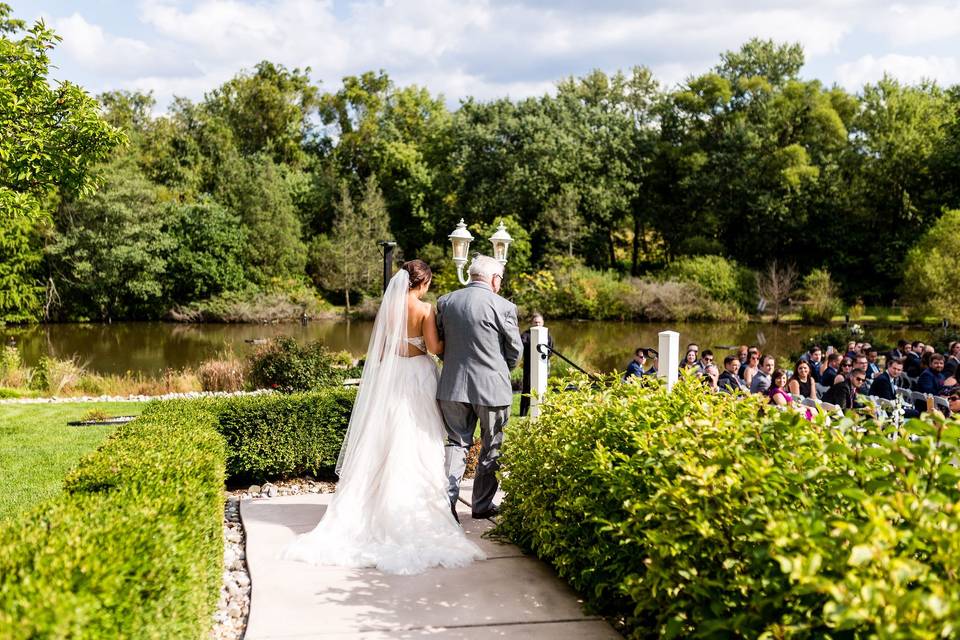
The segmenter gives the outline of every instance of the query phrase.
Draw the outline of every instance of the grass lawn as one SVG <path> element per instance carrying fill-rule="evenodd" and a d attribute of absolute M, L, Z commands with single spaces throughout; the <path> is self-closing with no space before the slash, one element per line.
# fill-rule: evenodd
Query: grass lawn
<path fill-rule="evenodd" d="M 61 490 L 63 477 L 77 462 L 82 455 L 96 449 L 114 428 L 113 426 L 77 427 L 67 426 L 66 422 L 81 419 L 92 410 L 102 411 L 111 416 L 126 415 L 139 415 L 147 404 L 140 402 L 110 403 L 19 404 L 0 406 L 0 521 L 30 508 L 37 503 L 55 495 Z"/>

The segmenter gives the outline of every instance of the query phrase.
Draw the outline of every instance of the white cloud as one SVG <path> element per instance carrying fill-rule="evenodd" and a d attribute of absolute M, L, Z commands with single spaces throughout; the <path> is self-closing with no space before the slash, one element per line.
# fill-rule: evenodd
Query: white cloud
<path fill-rule="evenodd" d="M 875 82 L 881 78 L 885 72 L 902 82 L 910 84 L 917 83 L 923 80 L 936 80 L 942 84 L 960 83 L 960 60 L 954 57 L 922 56 L 914 56 L 894 54 L 879 56 L 865 55 L 853 62 L 842 64 L 837 67 L 837 80 L 849 90 L 859 90 L 864 84 Z"/>
<path fill-rule="evenodd" d="M 897 45 L 926 44 L 960 36 L 960 2 L 946 3 L 928 3 L 894 4 L 869 14 L 866 23 L 874 30 Z"/>
<path fill-rule="evenodd" d="M 88 22 L 80 13 L 75 13 L 68 17 L 54 20 L 53 25 L 58 34 L 63 38 L 60 47 L 65 54 L 85 69 L 101 75 L 124 78 L 136 77 L 145 73 L 163 75 L 190 73 L 190 65 L 166 55 L 154 47 L 140 40 L 106 34 L 101 26 Z"/>
<path fill-rule="evenodd" d="M 874 0 L 770 0 L 762 4 L 749 0 L 650 0 L 640 3 L 623 0 L 595 0 L 589 4 L 562 0 L 138 0 L 136 38 L 111 25 L 110 16 L 97 16 L 96 1 L 74 2 L 71 16 L 51 21 L 65 38 L 56 55 L 66 78 L 75 75 L 90 88 L 153 88 L 162 107 L 175 94 L 197 99 L 240 71 L 266 59 L 291 67 L 311 67 L 311 77 L 329 90 L 339 86 L 342 76 L 384 68 L 398 84 L 416 83 L 446 97 L 452 106 L 465 95 L 485 99 L 507 95 L 518 98 L 552 91 L 556 80 L 598 68 L 611 72 L 644 63 L 652 68 L 664 86 L 671 86 L 716 64 L 721 51 L 736 49 L 751 36 L 800 43 L 824 81 L 858 87 L 863 79 L 876 79 L 884 68 L 909 82 L 926 75 L 945 83 L 958 81 L 951 38 L 960 35 L 960 0 L 906 5 Z M 941 42 L 940 49 L 926 45 L 927 40 Z"/>

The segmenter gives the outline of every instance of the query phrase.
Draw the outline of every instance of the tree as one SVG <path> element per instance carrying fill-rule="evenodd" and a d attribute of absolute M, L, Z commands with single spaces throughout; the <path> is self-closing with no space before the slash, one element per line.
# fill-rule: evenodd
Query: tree
<path fill-rule="evenodd" d="M 215 194 L 215 199 L 238 216 L 243 224 L 247 239 L 244 250 L 244 266 L 250 280 L 263 284 L 275 278 L 297 278 L 303 275 L 306 263 L 306 248 L 302 240 L 300 221 L 293 203 L 290 188 L 290 170 L 273 162 L 269 156 L 259 154 L 251 157 L 233 157 L 221 167 L 220 183 Z"/>
<path fill-rule="evenodd" d="M 163 233 L 171 238 L 172 248 L 167 256 L 168 296 L 172 304 L 183 304 L 211 297 L 227 291 L 241 289 L 245 283 L 243 265 L 243 251 L 246 240 L 246 234 L 238 216 L 210 199 L 190 204 L 171 203 L 162 208 Z"/>
<path fill-rule="evenodd" d="M 344 292 L 348 316 L 351 308 L 351 293 L 373 291 L 381 280 L 381 261 L 377 241 L 386 238 L 388 221 L 386 206 L 375 176 L 370 176 L 365 183 L 360 202 L 355 204 L 346 181 L 342 184 L 336 221 L 330 236 L 318 236 L 311 245 L 310 269 L 316 283 L 325 289 Z"/>
<path fill-rule="evenodd" d="M 39 268 L 42 258 L 42 252 L 36 227 L 36 222 L 24 216 L 19 216 L 0 223 L 0 325 L 4 322 L 27 322 L 36 320 L 40 313 L 44 289 L 39 280 Z"/>
<path fill-rule="evenodd" d="M 91 166 L 107 157 L 125 139 L 120 131 L 106 123 L 98 114 L 97 103 L 76 85 L 64 81 L 52 88 L 47 79 L 50 67 L 49 52 L 61 39 L 40 20 L 27 30 L 24 21 L 11 18 L 12 8 L 0 2 L 0 219 L 41 216 L 44 198 L 57 190 L 70 194 L 89 194 L 97 183 L 90 171 Z"/>
<path fill-rule="evenodd" d="M 904 297 L 908 302 L 917 306 L 920 311 L 926 311 L 960 325 L 960 209 L 947 212 L 925 233 L 909 251 L 906 257 L 902 289 Z"/>
<path fill-rule="evenodd" d="M 46 249 L 54 272 L 54 279 L 65 300 L 66 309 L 71 319 L 96 318 L 105 321 L 116 319 L 154 318 L 166 308 L 167 256 L 174 246 L 172 238 L 163 232 L 163 222 L 157 202 L 157 189 L 142 175 L 131 156 L 123 155 L 104 167 L 104 183 L 100 191 L 86 198 L 65 201 L 56 215 L 56 234 Z"/>
<path fill-rule="evenodd" d="M 787 301 L 796 288 L 798 275 L 795 267 L 791 264 L 782 265 L 774 260 L 769 263 L 765 269 L 756 275 L 757 291 L 761 299 L 761 305 L 764 301 L 773 306 L 774 318 L 774 323 L 778 323 L 780 318 L 783 303 Z"/>

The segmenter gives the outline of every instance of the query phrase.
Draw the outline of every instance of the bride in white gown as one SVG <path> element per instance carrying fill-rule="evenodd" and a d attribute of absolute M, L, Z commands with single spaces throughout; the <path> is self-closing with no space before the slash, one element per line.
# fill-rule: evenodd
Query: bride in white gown
<path fill-rule="evenodd" d="M 416 260 L 405 263 L 391 280 L 384 295 L 369 344 L 359 390 L 336 469 L 340 479 L 332 500 L 319 524 L 285 549 L 282 557 L 316 564 L 355 567 L 374 567 L 391 574 L 415 574 L 434 566 L 457 567 L 485 557 L 482 551 L 466 537 L 450 510 L 444 466 L 445 431 L 436 400 L 438 368 L 427 352 L 442 353 L 443 344 L 438 337 L 433 306 L 419 300 L 430 286 L 431 271 L 424 262 Z"/>

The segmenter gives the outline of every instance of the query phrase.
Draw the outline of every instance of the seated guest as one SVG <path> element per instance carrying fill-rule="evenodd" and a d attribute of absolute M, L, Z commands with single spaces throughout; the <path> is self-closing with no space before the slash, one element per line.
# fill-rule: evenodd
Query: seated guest
<path fill-rule="evenodd" d="M 857 341 L 851 341 L 847 343 L 847 350 L 844 356 L 848 358 L 852 361 L 858 354 L 857 345 Z"/>
<path fill-rule="evenodd" d="M 946 356 L 944 370 L 944 375 L 949 376 L 957 377 L 959 367 L 960 369 L 960 341 L 954 341 L 949 344 Z"/>
<path fill-rule="evenodd" d="M 817 396 L 815 383 L 811 373 L 811 367 L 808 361 L 802 359 L 796 362 L 793 374 L 788 383 L 787 387 L 791 396 L 799 400 L 803 398 L 808 398 L 816 400 Z"/>
<path fill-rule="evenodd" d="M 849 358 L 844 357 L 841 360 L 838 373 L 832 382 L 834 384 L 841 382 L 848 377 L 848 375 L 854 367 L 853 361 Z M 823 381 L 827 384 L 827 379 Z"/>
<path fill-rule="evenodd" d="M 897 348 L 890 351 L 887 355 L 887 360 L 902 360 L 906 355 L 909 350 L 909 342 L 901 338 L 897 343 Z"/>
<path fill-rule="evenodd" d="M 771 375 L 775 368 L 775 360 L 773 356 L 769 355 L 765 355 L 761 360 L 761 365 L 757 372 L 751 379 L 750 388 L 751 393 L 758 394 L 764 394 L 769 390 L 771 383 Z"/>
<path fill-rule="evenodd" d="M 903 359 L 894 359 L 888 358 L 886 370 L 876 377 L 870 389 L 870 395 L 890 401 L 897 401 L 896 390 L 902 386 L 901 381 L 901 377 L 903 370 Z M 919 412 L 911 406 L 905 408 L 904 418 L 909 418 L 919 417 Z"/>
<path fill-rule="evenodd" d="M 865 372 L 861 369 L 853 369 L 850 373 L 845 376 L 843 380 L 833 385 L 824 395 L 822 401 L 837 405 L 844 409 L 860 408 L 862 404 L 858 402 L 856 397 L 858 388 L 862 385 L 865 380 Z"/>
<path fill-rule="evenodd" d="M 779 406 L 785 406 L 791 404 L 793 400 L 791 396 L 784 388 L 787 381 L 787 375 L 785 370 L 781 369 L 777 369 L 770 375 L 771 381 L 770 386 L 767 393 L 770 403 Z"/>
<path fill-rule="evenodd" d="M 821 372 L 821 379 L 820 384 L 830 387 L 834 384 L 839 373 L 840 365 L 842 357 L 839 353 L 832 352 L 827 354 L 826 365 Z"/>
<path fill-rule="evenodd" d="M 725 356 L 723 364 L 724 370 L 718 377 L 717 385 L 719 390 L 731 394 L 748 391 L 748 389 L 738 376 L 737 372 L 740 363 L 738 358 L 734 356 Z"/>
<path fill-rule="evenodd" d="M 955 388 L 948 397 L 949 409 L 948 415 L 952 416 L 956 416 L 960 415 L 960 388 Z"/>
<path fill-rule="evenodd" d="M 821 378 L 822 352 L 820 345 L 814 344 L 809 349 L 807 353 L 803 355 L 801 359 L 805 360 L 808 364 L 809 372 L 815 383 L 820 383 Z"/>
<path fill-rule="evenodd" d="M 741 365 L 746 363 L 747 361 L 749 349 L 747 345 L 740 345 L 737 350 L 736 356 L 738 360 Z"/>
<path fill-rule="evenodd" d="M 704 367 L 703 374 L 703 383 L 713 392 L 717 392 L 718 390 L 719 371 L 717 367 L 714 363 L 710 362 Z"/>
<path fill-rule="evenodd" d="M 700 372 L 698 365 L 698 358 L 697 356 L 698 352 L 694 350 L 688 350 L 684 359 L 680 364 L 680 370 L 693 369 L 698 375 Z"/>
<path fill-rule="evenodd" d="M 698 366 L 701 372 L 704 372 L 707 366 L 714 363 L 714 353 L 710 350 L 704 350 L 701 354 L 698 364 Z"/>
<path fill-rule="evenodd" d="M 867 366 L 866 373 L 868 382 L 872 382 L 882 371 L 877 363 L 878 359 L 878 350 L 874 347 L 870 347 L 865 350 L 867 361 Z"/>
<path fill-rule="evenodd" d="M 925 345 L 920 341 L 914 341 L 911 346 L 911 350 L 906 355 L 904 366 L 905 373 L 912 378 L 917 378 L 922 371 L 922 362 L 921 360 Z"/>
<path fill-rule="evenodd" d="M 940 354 L 935 353 L 928 356 L 925 353 L 924 360 L 928 365 L 921 373 L 917 381 L 916 389 L 920 392 L 935 395 L 944 395 L 945 390 L 956 385 L 956 380 L 952 377 L 947 379 L 943 372 L 945 361 L 944 356 Z"/>
<path fill-rule="evenodd" d="M 903 359 L 898 359 L 888 358 L 886 370 L 875 378 L 870 390 L 871 395 L 887 400 L 893 401 L 896 400 L 896 389 L 902 386 L 901 384 L 900 377 L 903 371 Z"/>
<path fill-rule="evenodd" d="M 860 354 L 854 360 L 853 367 L 863 369 L 866 373 L 867 377 L 863 385 L 860 390 L 860 392 L 865 394 L 869 392 L 869 387 L 872 382 L 872 378 L 869 374 L 869 362 L 867 356 L 863 354 Z"/>
<path fill-rule="evenodd" d="M 741 366 L 738 372 L 739 376 L 749 388 L 753 377 L 759 369 L 760 353 L 758 348 L 752 347 L 749 349 L 747 362 Z"/>
<path fill-rule="evenodd" d="M 643 365 L 647 357 L 647 350 L 641 347 L 636 349 L 632 360 L 627 366 L 626 371 L 623 377 L 624 382 L 628 380 L 632 377 L 640 377 L 647 375 L 655 374 L 656 370 L 655 365 L 644 371 Z"/>

